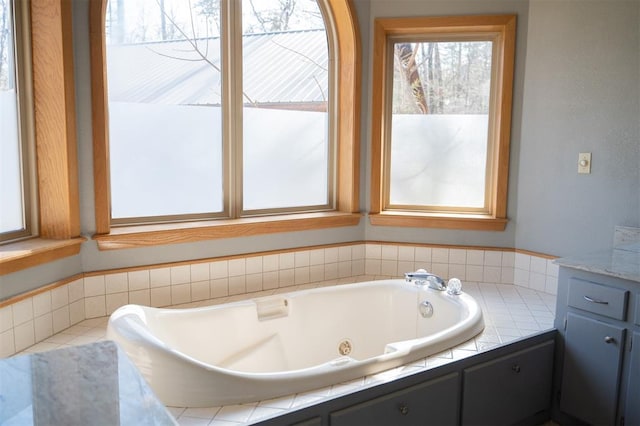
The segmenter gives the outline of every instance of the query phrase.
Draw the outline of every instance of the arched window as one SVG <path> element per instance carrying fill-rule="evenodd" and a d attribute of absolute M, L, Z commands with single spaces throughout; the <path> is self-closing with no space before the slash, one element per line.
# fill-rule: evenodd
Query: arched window
<path fill-rule="evenodd" d="M 358 39 L 347 0 L 278 0 L 257 2 L 249 0 L 199 0 L 188 10 L 187 3 L 170 0 L 139 1 L 103 0 L 102 5 L 91 5 L 94 118 L 94 156 L 96 195 L 96 238 L 103 249 L 126 246 L 127 235 L 149 232 L 136 225 L 155 223 L 155 234 L 147 244 L 165 243 L 164 237 L 189 241 L 210 238 L 291 230 L 290 220 L 296 220 L 301 229 L 355 224 L 359 219 L 357 215 L 358 131 L 357 109 L 358 89 L 354 71 L 359 69 Z"/>

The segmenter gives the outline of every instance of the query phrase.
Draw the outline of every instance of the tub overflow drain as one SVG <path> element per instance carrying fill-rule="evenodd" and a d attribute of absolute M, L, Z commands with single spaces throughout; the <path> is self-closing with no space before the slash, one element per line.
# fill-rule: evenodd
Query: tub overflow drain
<path fill-rule="evenodd" d="M 350 354 L 352 350 L 352 343 L 347 339 L 346 339 L 341 342 L 340 342 L 338 346 L 338 350 L 339 354 L 345 356 Z"/>

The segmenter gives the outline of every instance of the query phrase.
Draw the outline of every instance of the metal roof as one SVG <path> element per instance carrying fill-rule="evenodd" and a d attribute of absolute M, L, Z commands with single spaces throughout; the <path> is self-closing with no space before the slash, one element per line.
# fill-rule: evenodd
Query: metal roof
<path fill-rule="evenodd" d="M 107 46 L 107 72 L 109 100 L 119 102 L 150 103 L 181 105 L 219 105 L 221 101 L 220 39 L 216 37 L 188 41 L 184 40 Z M 247 35 L 243 36 L 243 65 L 244 71 L 243 92 L 250 101 L 257 104 L 288 104 L 325 102 L 327 98 L 328 78 L 328 59 L 326 35 L 324 29 Z"/>

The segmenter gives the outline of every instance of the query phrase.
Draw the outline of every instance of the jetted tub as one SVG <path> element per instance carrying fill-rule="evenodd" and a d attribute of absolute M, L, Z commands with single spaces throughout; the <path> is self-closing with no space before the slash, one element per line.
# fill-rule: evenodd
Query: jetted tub
<path fill-rule="evenodd" d="M 137 366 L 159 398 L 167 405 L 196 407 L 215 406 L 268 399 L 330 385 L 372 374 L 432 355 L 470 339 L 483 330 L 484 324 L 481 309 L 473 298 L 465 293 L 454 295 L 399 280 L 384 280 L 306 290 L 215 306 L 187 309 L 163 309 L 132 305 L 123 306 L 111 315 L 106 336 L 119 343 Z"/>

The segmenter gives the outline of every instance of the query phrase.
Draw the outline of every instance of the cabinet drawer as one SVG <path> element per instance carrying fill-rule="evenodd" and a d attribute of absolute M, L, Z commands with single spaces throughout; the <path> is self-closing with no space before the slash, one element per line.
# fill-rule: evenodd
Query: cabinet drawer
<path fill-rule="evenodd" d="M 550 409 L 554 348 L 554 342 L 550 341 L 519 352 L 463 370 L 463 396 L 462 425 L 509 425 L 518 423 L 540 412 Z"/>
<path fill-rule="evenodd" d="M 568 305 L 580 309 L 615 319 L 624 320 L 626 316 L 627 301 L 629 292 L 627 290 L 610 287 L 574 278 L 569 279 L 568 298 Z"/>
<path fill-rule="evenodd" d="M 347 408 L 330 412 L 330 426 L 351 426 L 364 425 L 368 426 L 381 425 L 392 425 L 396 426 L 407 425 L 453 425 L 458 423 L 459 398 L 458 373 L 452 373 L 442 377 L 397 391 Z"/>

